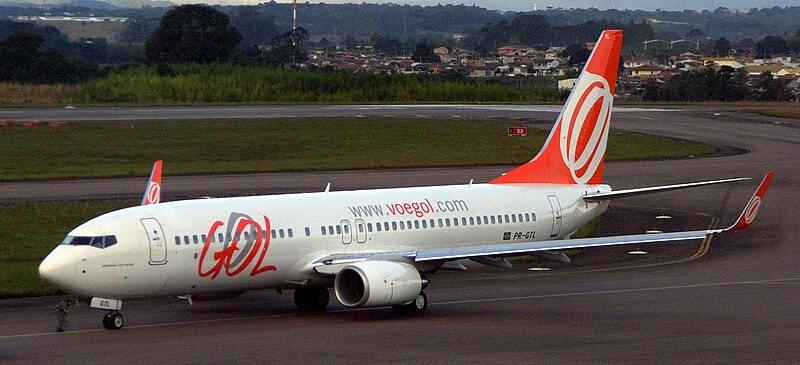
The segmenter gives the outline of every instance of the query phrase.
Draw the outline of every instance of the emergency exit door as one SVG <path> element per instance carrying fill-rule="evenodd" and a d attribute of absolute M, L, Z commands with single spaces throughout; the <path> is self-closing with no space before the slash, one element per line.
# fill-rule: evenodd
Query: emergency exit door
<path fill-rule="evenodd" d="M 558 236 L 561 228 L 563 218 L 562 213 L 561 206 L 557 196 L 553 195 L 547 195 L 551 206 L 553 219 L 551 233 L 550 237 L 554 237 Z"/>
<path fill-rule="evenodd" d="M 167 247 L 165 238 L 160 223 L 154 218 L 146 218 L 140 220 L 148 236 L 150 255 L 149 264 L 154 265 L 162 265 L 167 263 Z"/>

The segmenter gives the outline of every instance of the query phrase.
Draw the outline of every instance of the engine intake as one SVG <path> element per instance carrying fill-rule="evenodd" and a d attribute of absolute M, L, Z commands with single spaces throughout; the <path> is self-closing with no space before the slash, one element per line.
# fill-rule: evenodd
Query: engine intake
<path fill-rule="evenodd" d="M 334 286 L 336 297 L 346 307 L 371 307 L 401 305 L 409 303 L 415 299 L 422 289 L 423 281 L 418 271 L 414 266 L 405 263 L 386 261 L 365 261 L 343 267 L 336 276 Z"/>

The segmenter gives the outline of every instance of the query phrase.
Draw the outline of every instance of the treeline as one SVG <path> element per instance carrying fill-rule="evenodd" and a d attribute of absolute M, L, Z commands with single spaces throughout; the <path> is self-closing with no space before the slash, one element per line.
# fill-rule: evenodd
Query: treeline
<path fill-rule="evenodd" d="M 623 42 L 623 48 L 632 48 L 647 39 L 652 39 L 655 35 L 653 30 L 648 24 L 631 22 L 624 24 L 614 21 L 603 20 L 599 21 L 589 21 L 575 25 L 552 26 L 545 16 L 537 14 L 518 15 L 510 21 L 504 19 L 495 24 L 485 26 L 465 40 L 464 45 L 469 48 L 484 52 L 491 52 L 504 45 L 511 44 L 520 44 L 534 46 L 565 46 L 571 44 L 596 41 L 599 34 L 606 29 L 621 29 L 625 31 L 625 36 Z"/>
<path fill-rule="evenodd" d="M 149 66 L 141 65 L 114 72 L 101 79 L 94 79 L 82 85 L 74 96 L 76 102 L 171 103 L 305 102 L 330 102 L 339 103 L 362 102 L 536 102 L 561 101 L 566 98 L 566 93 L 552 88 L 527 87 L 516 88 L 490 83 L 480 83 L 465 81 L 439 81 L 420 75 L 390 75 L 366 73 L 355 74 L 342 72 L 323 73 L 308 71 L 274 69 L 257 66 L 237 66 L 225 63 Z"/>
<path fill-rule="evenodd" d="M 725 65 L 716 71 L 710 68 L 706 68 L 702 70 L 685 72 L 675 75 L 662 84 L 654 80 L 645 83 L 641 88 L 641 96 L 643 101 L 738 101 L 745 100 L 768 101 L 789 101 L 794 100 L 786 87 L 787 80 L 774 79 L 771 73 L 765 72 L 754 80 L 748 81 L 748 73 L 742 69 L 736 70 Z"/>

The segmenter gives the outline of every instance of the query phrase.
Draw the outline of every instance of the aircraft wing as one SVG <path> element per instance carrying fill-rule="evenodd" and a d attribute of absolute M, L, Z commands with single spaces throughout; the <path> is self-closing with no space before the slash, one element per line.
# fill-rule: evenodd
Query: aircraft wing
<path fill-rule="evenodd" d="M 633 196 L 667 191 L 679 189 L 709 185 L 749 180 L 749 178 L 733 178 L 730 179 L 707 181 L 688 183 L 662 186 L 639 188 L 613 191 L 604 193 L 589 194 L 582 197 L 587 201 L 600 201 Z"/>
<path fill-rule="evenodd" d="M 621 245 L 702 239 L 712 234 L 726 232 L 734 232 L 749 227 L 753 221 L 773 175 L 770 171 L 764 178 L 756 191 L 739 217 L 736 223 L 724 229 L 702 230 L 665 233 L 615 236 L 577 239 L 521 242 L 508 244 L 421 249 L 411 251 L 399 252 L 367 253 L 333 255 L 313 262 L 314 267 L 329 265 L 340 265 L 375 259 L 381 259 L 395 261 L 405 260 L 419 262 L 438 260 L 452 260 L 491 256 L 505 256 L 524 255 L 544 251 L 550 251 L 570 249 Z"/>

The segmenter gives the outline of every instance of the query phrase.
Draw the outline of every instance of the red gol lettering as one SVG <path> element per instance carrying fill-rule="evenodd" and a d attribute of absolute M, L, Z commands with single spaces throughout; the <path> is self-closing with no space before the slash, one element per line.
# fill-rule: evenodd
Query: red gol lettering
<path fill-rule="evenodd" d="M 263 265 L 269 245 L 270 237 L 269 233 L 265 237 L 262 233 L 262 228 L 259 223 L 253 220 L 245 218 L 238 221 L 230 246 L 213 253 L 213 259 L 214 263 L 209 269 L 204 270 L 204 262 L 211 245 L 211 238 L 216 234 L 218 229 L 225 224 L 221 221 L 216 221 L 212 224 L 200 255 L 198 266 L 198 273 L 200 277 L 204 277 L 211 276 L 212 281 L 224 270 L 225 274 L 230 277 L 236 276 L 250 266 L 256 255 L 260 252 L 260 256 L 250 272 L 250 277 L 269 271 L 276 271 L 275 265 Z M 252 245 L 247 253 L 242 252 L 238 255 L 246 255 L 244 259 L 234 268 L 231 267 L 231 263 L 236 254 L 240 249 L 238 245 L 238 240 L 248 228 L 252 228 L 255 232 Z M 263 216 L 265 225 L 263 232 L 270 232 L 271 228 L 269 219 L 265 216 Z"/>

